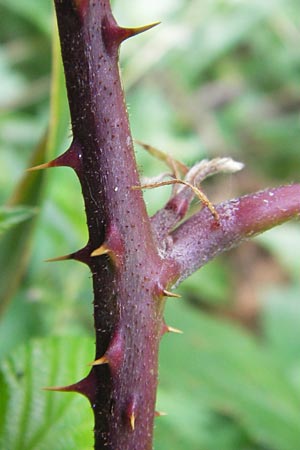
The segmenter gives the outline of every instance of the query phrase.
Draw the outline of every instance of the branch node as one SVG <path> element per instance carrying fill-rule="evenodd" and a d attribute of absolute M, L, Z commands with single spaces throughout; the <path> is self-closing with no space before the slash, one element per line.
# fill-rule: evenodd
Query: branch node
<path fill-rule="evenodd" d="M 176 178 L 174 179 L 151 184 L 146 184 L 138 186 L 132 186 L 133 191 L 134 190 L 145 189 L 150 189 L 168 185 L 181 184 L 186 186 L 190 188 L 195 194 L 199 199 L 202 204 L 209 209 L 214 218 L 218 223 L 220 219 L 219 215 L 216 209 L 205 194 L 198 188 L 185 180 L 181 180 L 181 179 Z"/>

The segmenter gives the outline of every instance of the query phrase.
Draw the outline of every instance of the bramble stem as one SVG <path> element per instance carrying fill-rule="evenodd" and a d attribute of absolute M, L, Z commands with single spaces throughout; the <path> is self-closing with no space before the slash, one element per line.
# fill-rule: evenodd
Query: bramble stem
<path fill-rule="evenodd" d="M 145 450 L 152 448 L 152 435 L 157 379 L 157 362 L 158 346 L 163 325 L 162 316 L 163 290 L 173 277 L 172 271 L 164 272 L 163 263 L 157 252 L 141 192 L 132 190 L 131 186 L 139 184 L 124 98 L 119 77 L 118 56 L 119 45 L 131 32 L 118 26 L 113 18 L 108 0 L 55 0 L 71 117 L 73 134 L 73 143 L 68 153 L 69 165 L 75 168 L 82 187 L 89 233 L 89 241 L 78 257 L 89 265 L 93 274 L 94 310 L 96 337 L 96 360 L 107 355 L 107 364 L 94 366 L 92 369 L 96 392 L 91 401 L 95 416 L 95 449 Z M 91 257 L 91 253 L 103 245 L 110 250 L 101 256 Z"/>
<path fill-rule="evenodd" d="M 150 222 L 142 196 L 124 98 L 119 76 L 118 57 L 119 47 L 122 41 L 153 26 L 136 29 L 120 28 L 112 14 L 109 0 L 55 0 L 55 3 L 74 139 L 68 151 L 55 160 L 38 168 L 68 166 L 74 169 L 81 184 L 85 207 L 89 236 L 88 242 L 84 248 L 61 259 L 75 259 L 85 263 L 90 267 L 93 279 L 96 352 L 90 373 L 86 378 L 72 385 L 56 390 L 65 391 L 76 391 L 87 396 L 91 403 L 95 418 L 95 450 L 150 450 L 152 446 L 153 425 L 157 382 L 157 366 L 159 342 L 164 333 L 177 330 L 164 324 L 163 312 L 166 296 L 173 296 L 169 289 L 213 257 L 244 239 L 284 221 L 300 213 L 300 185 L 294 185 L 261 192 L 214 207 L 204 195 L 188 181 L 176 180 L 196 193 L 207 207 L 173 230 L 186 214 L 193 196 L 181 192 L 170 199 L 165 207 Z M 191 173 L 199 177 L 199 165 Z"/>
<path fill-rule="evenodd" d="M 178 284 L 187 277 L 219 254 L 241 243 L 241 242 L 295 217 L 300 215 L 300 184 L 294 184 L 258 192 L 225 202 L 216 207 L 219 217 L 218 223 L 214 221 L 210 213 L 204 209 L 197 213 L 179 227 L 171 234 L 172 244 L 168 253 L 168 257 L 174 259 L 179 265 L 179 274 Z"/>

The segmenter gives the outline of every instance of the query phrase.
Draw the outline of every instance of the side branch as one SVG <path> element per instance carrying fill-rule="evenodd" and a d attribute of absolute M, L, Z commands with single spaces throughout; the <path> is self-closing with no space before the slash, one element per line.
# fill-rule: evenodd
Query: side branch
<path fill-rule="evenodd" d="M 300 183 L 266 190 L 249 195 L 220 204 L 216 208 L 219 215 L 219 222 L 215 221 L 210 212 L 206 209 L 201 210 L 185 222 L 171 234 L 172 242 L 169 248 L 168 257 L 177 261 L 179 265 L 180 274 L 177 284 L 219 254 L 237 245 L 242 241 L 254 235 L 258 234 L 284 222 L 300 214 Z"/>
<path fill-rule="evenodd" d="M 184 180 L 178 179 L 178 173 L 174 170 L 175 179 L 170 181 L 166 181 L 147 186 L 142 186 L 142 188 L 146 188 L 166 185 L 171 184 L 183 184 L 180 188 L 175 190 L 166 205 L 155 214 L 151 219 L 152 228 L 158 242 L 162 243 L 164 238 L 168 236 L 170 231 L 184 218 L 195 195 L 198 197 L 201 203 L 210 210 L 211 214 L 218 220 L 218 214 L 215 208 L 201 189 L 200 184 L 203 180 L 217 173 L 233 173 L 243 169 L 243 164 L 235 161 L 230 158 L 215 158 L 211 160 L 203 160 L 196 164 L 188 170 L 177 161 L 170 159 L 171 164 L 180 172 L 184 173 Z M 163 153 L 159 151 L 159 156 L 161 160 Z M 167 155 L 164 159 L 167 160 Z M 156 151 L 156 149 L 150 148 Z"/>

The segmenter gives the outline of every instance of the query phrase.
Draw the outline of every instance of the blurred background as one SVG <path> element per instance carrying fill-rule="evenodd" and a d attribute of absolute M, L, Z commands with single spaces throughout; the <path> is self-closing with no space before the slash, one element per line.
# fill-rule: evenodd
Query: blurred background
<path fill-rule="evenodd" d="M 44 263 L 45 259 L 70 253 L 83 246 L 87 239 L 84 211 L 78 182 L 70 169 L 62 168 L 26 174 L 26 168 L 53 158 L 67 149 L 71 133 L 58 45 L 50 0 L 29 0 L 25 2 L 0 0 L 0 168 L 0 393 L 0 447 L 6 450 L 63 450 L 91 448 L 93 421 L 91 411 L 85 399 L 77 395 L 42 392 L 44 386 L 71 384 L 87 374 L 87 362 L 93 359 L 92 296 L 90 274 L 86 268 L 74 262 Z M 121 53 L 121 66 L 133 137 L 165 151 L 190 165 L 203 158 L 230 156 L 245 163 L 245 169 L 237 175 L 217 176 L 202 184 L 213 203 L 260 189 L 300 180 L 300 13 L 298 0 L 170 0 L 158 1 L 114 0 L 114 14 L 121 25 L 133 26 L 162 21 L 160 26 L 124 44 Z M 167 323 L 184 331 L 184 335 L 167 335 L 162 342 L 160 357 L 160 380 L 157 409 L 168 412 L 168 416 L 156 419 L 154 450 L 299 450 L 300 443 L 300 226 L 295 221 L 273 230 L 223 255 L 186 280 L 178 290 L 183 296 L 182 300 L 168 300 Z M 137 146 L 137 157 L 142 176 L 153 176 L 166 169 Z M 169 194 L 168 187 L 144 192 L 150 215 L 163 205 Z"/>

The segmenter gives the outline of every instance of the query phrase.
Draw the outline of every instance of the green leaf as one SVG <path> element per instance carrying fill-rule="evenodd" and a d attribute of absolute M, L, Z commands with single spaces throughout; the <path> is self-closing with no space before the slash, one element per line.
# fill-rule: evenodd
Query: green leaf
<path fill-rule="evenodd" d="M 223 415 L 216 413 L 210 409 L 206 402 L 193 402 L 190 397 L 181 392 L 170 389 L 166 386 L 159 386 L 159 403 L 163 405 L 168 415 L 157 419 L 156 424 L 156 437 L 155 450 L 164 450 L 168 448 L 172 448 L 172 450 L 183 450 L 181 449 L 196 450 L 202 449 L 209 450 L 234 450 L 241 449 L 245 450 L 250 449 L 247 444 L 252 444 L 251 450 L 256 450 L 249 438 L 243 429 L 231 419 Z"/>
<path fill-rule="evenodd" d="M 192 311 L 178 304 L 169 305 L 167 319 L 171 325 L 183 329 L 184 333 L 182 337 L 165 337 L 161 351 L 161 388 L 169 392 L 169 398 L 173 396 L 176 400 L 178 390 L 182 391 L 191 404 L 192 409 L 196 405 L 206 405 L 210 411 L 224 415 L 240 426 L 256 445 L 263 445 L 274 450 L 297 450 L 300 439 L 299 421 L 300 413 L 300 387 L 291 382 L 285 371 L 278 363 L 276 356 L 270 353 L 268 348 L 237 326 L 210 317 L 196 310 Z M 171 415 L 180 405 L 180 401 L 167 411 Z M 163 403 L 158 406 L 164 411 L 165 407 Z M 174 433 L 178 425 L 174 425 Z"/>
<path fill-rule="evenodd" d="M 207 304 L 211 307 L 224 307 L 230 297 L 229 272 L 226 264 L 224 264 L 224 258 L 220 257 L 212 261 L 186 279 L 180 286 L 179 290 L 185 295 L 191 298 L 194 302 Z"/>
<path fill-rule="evenodd" d="M 28 0 L 25 2 L 20 2 L 17 0 L 0 0 L 0 4 L 1 8 L 5 9 L 27 21 L 36 27 L 40 31 L 47 34 L 51 34 L 51 19 L 50 21 L 51 2 L 44 0 Z"/>
<path fill-rule="evenodd" d="M 25 206 L 23 207 L 0 207 L 0 235 L 14 226 L 34 216 L 36 212 L 34 209 Z"/>
<path fill-rule="evenodd" d="M 2 269 L 0 273 L 0 314 L 2 313 L 18 287 L 27 266 L 30 254 L 32 238 L 35 222 L 35 216 L 23 223 L 19 224 L 9 231 L 0 242 L 0 265 Z M 59 45 L 57 33 L 54 33 L 53 42 L 53 57 L 51 106 L 49 127 L 35 150 L 29 166 L 34 166 L 42 163 L 52 158 L 54 150 L 58 147 L 63 135 L 66 130 L 67 115 L 65 113 L 64 89 L 63 72 L 60 60 Z M 46 171 L 26 172 L 14 191 L 8 203 L 8 207 L 17 207 L 25 204 L 34 208 L 42 204 L 44 191 L 44 184 L 46 175 Z"/>
<path fill-rule="evenodd" d="M 20 223 L 8 231 L 0 240 L 0 264 L 1 268 L 0 277 L 0 313 L 3 311 L 15 292 L 26 268 L 30 253 L 32 233 L 33 233 L 36 215 L 24 223 Z M 42 171 L 33 174 L 27 173 L 19 183 L 13 195 L 8 204 L 8 207 L 17 207 L 24 204 L 34 208 L 41 204 L 42 196 L 42 192 L 45 175 Z M 40 161 L 44 159 L 46 152 L 46 137 L 44 137 L 37 148 L 34 155 L 34 161 Z"/>
<path fill-rule="evenodd" d="M 260 244 L 273 254 L 277 261 L 282 264 L 282 265 L 295 280 L 299 280 L 300 262 L 299 253 L 300 255 L 300 230 L 298 222 L 291 222 L 275 228 L 255 238 Z"/>
<path fill-rule="evenodd" d="M 47 386 L 70 384 L 75 382 L 87 375 L 86 363 L 92 359 L 93 340 L 74 337 L 60 337 L 34 341 L 21 348 L 2 364 L 0 372 L 0 387 L 1 391 L 0 414 L 0 448 L 7 450 L 66 450 L 75 449 L 86 450 L 92 447 L 92 412 L 86 399 L 82 396 L 72 393 L 46 392 L 41 389 Z"/>
<path fill-rule="evenodd" d="M 271 289 L 263 296 L 266 298 L 262 305 L 262 316 L 261 320 L 263 327 L 263 333 L 271 352 L 276 356 L 277 361 L 288 376 L 291 382 L 294 382 L 300 389 L 300 362 L 299 358 L 300 350 L 300 284 L 295 286 L 284 288 Z"/>

